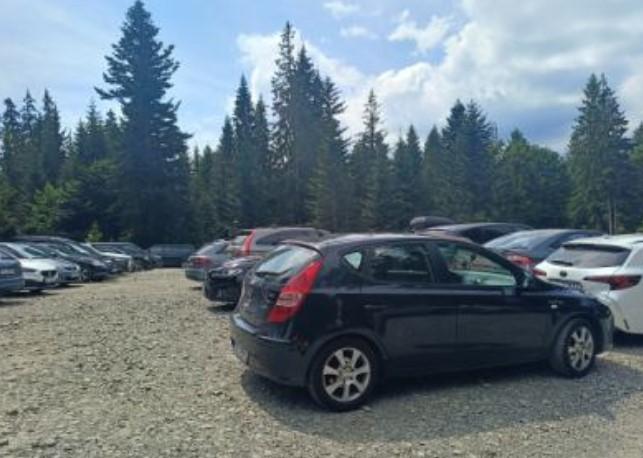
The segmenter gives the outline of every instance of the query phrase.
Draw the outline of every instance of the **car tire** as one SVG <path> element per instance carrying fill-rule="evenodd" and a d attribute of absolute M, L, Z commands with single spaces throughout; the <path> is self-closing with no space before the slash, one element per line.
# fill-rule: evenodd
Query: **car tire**
<path fill-rule="evenodd" d="M 33 295 L 39 295 L 43 293 L 43 290 L 41 289 L 33 289 L 28 291 L 30 292 L 29 293 Z"/>
<path fill-rule="evenodd" d="M 371 345 L 361 339 L 349 337 L 336 339 L 321 349 L 314 358 L 309 375 L 307 387 L 312 398 L 321 406 L 334 411 L 349 411 L 357 408 L 366 402 L 372 393 L 379 379 L 379 361 Z"/>
<path fill-rule="evenodd" d="M 589 321 L 582 319 L 573 319 L 564 326 L 556 338 L 549 361 L 550 365 L 554 371 L 561 375 L 572 378 L 582 377 L 589 373 L 595 362 L 597 343 L 596 334 L 594 328 Z"/>

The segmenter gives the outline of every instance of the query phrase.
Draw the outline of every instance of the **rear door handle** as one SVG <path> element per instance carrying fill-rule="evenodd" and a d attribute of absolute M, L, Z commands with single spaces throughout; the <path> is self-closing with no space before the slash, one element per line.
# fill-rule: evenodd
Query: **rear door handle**
<path fill-rule="evenodd" d="M 387 308 L 387 306 L 385 305 L 370 304 L 366 304 L 365 306 L 364 304 L 364 308 L 368 310 L 382 310 Z"/>

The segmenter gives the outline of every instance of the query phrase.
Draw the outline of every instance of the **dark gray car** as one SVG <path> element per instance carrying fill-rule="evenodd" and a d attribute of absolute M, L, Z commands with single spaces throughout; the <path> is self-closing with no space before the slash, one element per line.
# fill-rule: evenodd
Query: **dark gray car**
<path fill-rule="evenodd" d="M 229 243 L 223 240 L 217 240 L 203 246 L 188 258 L 185 264 L 185 276 L 189 279 L 201 282 L 205 279 L 206 274 L 210 269 L 215 268 L 221 265 L 232 256 L 228 250 Z"/>
<path fill-rule="evenodd" d="M 544 260 L 552 253 L 559 248 L 566 242 L 576 239 L 600 235 L 600 232 L 591 230 L 565 229 L 540 229 L 516 232 L 493 240 L 485 244 L 485 247 L 498 253 L 514 263 L 530 271 L 538 264 Z"/>

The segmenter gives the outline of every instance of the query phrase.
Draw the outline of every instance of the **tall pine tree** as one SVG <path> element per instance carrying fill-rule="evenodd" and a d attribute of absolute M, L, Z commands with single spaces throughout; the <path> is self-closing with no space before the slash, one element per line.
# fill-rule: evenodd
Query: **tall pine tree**
<path fill-rule="evenodd" d="M 186 143 L 188 136 L 178 128 L 176 116 L 178 104 L 166 97 L 168 90 L 172 87 L 171 78 L 180 65 L 172 57 L 173 45 L 166 46 L 157 38 L 159 30 L 154 24 L 142 1 L 137 0 L 127 12 L 120 40 L 113 47 L 113 54 L 106 57 L 108 68 L 103 77 L 108 89 L 96 89 L 102 99 L 119 101 L 123 115 L 122 132 L 122 154 L 119 165 L 121 190 L 119 204 L 125 230 L 135 241 L 145 245 L 161 241 L 177 241 L 187 236 L 187 220 L 189 207 L 186 203 L 188 192 L 187 148 Z"/>

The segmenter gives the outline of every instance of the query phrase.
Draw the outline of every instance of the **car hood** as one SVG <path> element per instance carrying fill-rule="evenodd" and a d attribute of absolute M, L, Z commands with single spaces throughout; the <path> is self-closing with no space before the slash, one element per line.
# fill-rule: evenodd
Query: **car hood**
<path fill-rule="evenodd" d="M 111 258 L 115 260 L 128 260 L 132 259 L 132 256 L 124 254 L 109 252 L 103 252 L 104 256 Z"/>
<path fill-rule="evenodd" d="M 51 259 L 20 259 L 19 261 L 23 269 L 24 268 L 39 270 L 57 270 L 57 266 L 55 261 Z"/>

